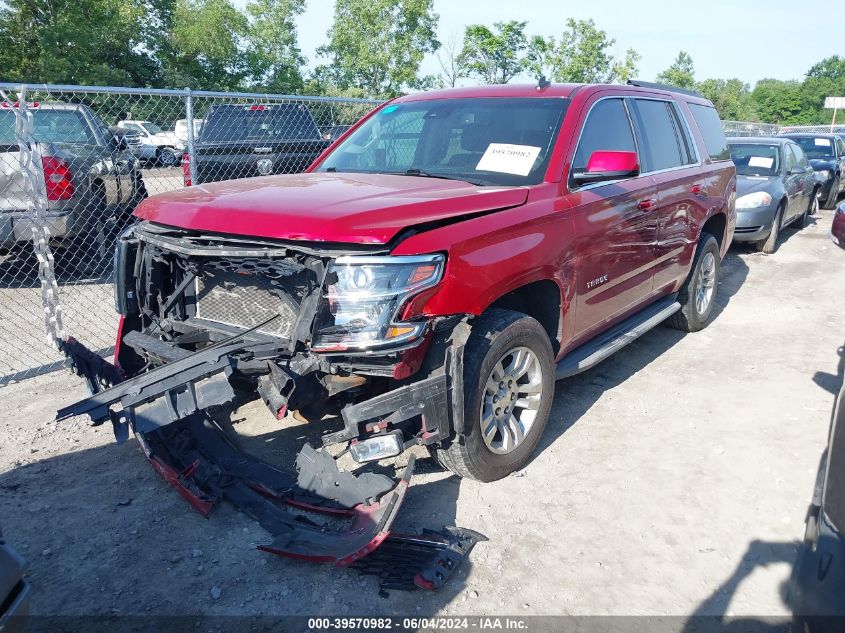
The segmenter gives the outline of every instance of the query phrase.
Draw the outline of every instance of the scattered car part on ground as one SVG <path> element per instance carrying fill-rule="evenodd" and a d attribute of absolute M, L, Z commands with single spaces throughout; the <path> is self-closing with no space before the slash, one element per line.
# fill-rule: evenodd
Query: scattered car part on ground
<path fill-rule="evenodd" d="M 2 531 L 0 531 L 0 630 L 4 633 L 21 633 L 25 630 L 29 614 L 29 608 L 31 589 L 25 578 L 26 563 L 3 538 Z"/>
<path fill-rule="evenodd" d="M 732 158 L 737 170 L 737 223 L 734 235 L 735 242 L 752 242 L 758 250 L 770 254 L 776 251 L 781 229 L 792 224 L 802 229 L 806 224 L 808 216 L 814 214 L 818 204 L 817 187 L 813 170 L 801 147 L 787 138 L 739 137 L 728 139 Z"/>
<path fill-rule="evenodd" d="M 845 140 L 835 134 L 803 133 L 789 133 L 782 135 L 796 143 L 803 149 L 813 168 L 818 173 L 822 183 L 819 193 L 821 207 L 825 209 L 834 209 L 840 196 L 845 189 Z"/>

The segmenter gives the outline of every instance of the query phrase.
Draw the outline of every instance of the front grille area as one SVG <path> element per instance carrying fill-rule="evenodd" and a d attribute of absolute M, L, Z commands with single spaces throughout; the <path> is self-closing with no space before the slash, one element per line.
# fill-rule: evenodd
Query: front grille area
<path fill-rule="evenodd" d="M 279 318 L 259 330 L 263 333 L 290 339 L 294 334 L 300 304 L 305 288 L 300 282 L 303 275 L 310 272 L 298 263 L 285 261 L 241 260 L 215 260 L 206 263 L 199 268 L 196 280 L 196 314 L 198 318 L 244 328 L 253 328 L 278 313 Z"/>
<path fill-rule="evenodd" d="M 749 227 L 735 227 L 735 233 L 739 234 L 746 233 L 753 233 L 759 231 L 763 226 L 753 226 Z"/>

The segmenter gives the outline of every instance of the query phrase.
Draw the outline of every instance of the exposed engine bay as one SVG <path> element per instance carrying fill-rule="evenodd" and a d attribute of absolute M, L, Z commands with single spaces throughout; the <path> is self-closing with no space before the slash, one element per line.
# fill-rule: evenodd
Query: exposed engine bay
<path fill-rule="evenodd" d="M 325 447 L 339 445 L 359 464 L 395 457 L 409 448 L 451 438 L 455 394 L 460 392 L 460 340 L 466 326 L 461 316 L 431 320 L 415 314 L 414 297 L 441 278 L 443 257 L 386 258 L 373 250 L 354 256 L 326 250 L 194 233 L 144 222 L 121 235 L 115 255 L 116 307 L 121 316 L 113 365 L 105 361 L 71 338 L 62 344 L 75 372 L 87 379 L 91 397 L 58 411 L 58 419 L 86 413 L 95 425 L 111 421 L 118 442 L 135 432 L 150 463 L 192 506 L 206 516 L 220 499 L 231 502 L 262 525 L 273 538 L 259 548 L 279 555 L 340 565 L 357 565 L 362 572 L 379 575 L 382 589 L 439 588 L 483 535 L 455 528 L 398 535 L 391 530 L 414 468 L 413 455 L 397 481 L 382 474 L 342 471 Z M 208 409 L 259 396 L 278 421 L 289 412 L 332 398 L 341 409 L 342 426 L 322 435 L 322 447 L 302 446 L 292 472 L 249 455 L 207 413 Z"/>

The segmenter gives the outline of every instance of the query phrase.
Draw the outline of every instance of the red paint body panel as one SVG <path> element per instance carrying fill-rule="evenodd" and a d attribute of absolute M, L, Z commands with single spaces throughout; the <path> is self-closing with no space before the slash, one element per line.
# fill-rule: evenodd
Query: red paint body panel
<path fill-rule="evenodd" d="M 167 225 L 206 231 L 272 239 L 365 244 L 384 244 L 406 227 L 523 204 L 528 194 L 528 188 L 478 187 L 463 182 L 394 175 L 331 173 L 307 173 L 234 180 L 196 186 L 146 199 L 135 212 L 138 217 Z"/>

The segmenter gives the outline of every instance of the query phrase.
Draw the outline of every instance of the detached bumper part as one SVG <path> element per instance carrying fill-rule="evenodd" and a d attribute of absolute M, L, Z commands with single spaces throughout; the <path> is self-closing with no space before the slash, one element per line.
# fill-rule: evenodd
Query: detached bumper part
<path fill-rule="evenodd" d="M 203 516 L 208 516 L 216 503 L 225 499 L 258 522 L 272 537 L 258 549 L 285 557 L 345 566 L 364 561 L 361 572 L 378 575 L 382 589 L 440 588 L 481 537 L 471 531 L 394 535 L 391 530 L 408 488 L 415 462 L 412 456 L 398 481 L 381 474 L 343 472 L 329 453 L 305 444 L 296 459 L 296 473 L 283 470 L 241 451 L 231 437 L 203 412 L 206 407 L 223 403 L 233 395 L 226 377 L 232 356 L 259 347 L 263 343 L 250 341 L 239 334 L 124 381 L 119 369 L 101 360 L 97 363 L 90 352 L 74 342 L 70 352 L 76 371 L 87 378 L 94 395 L 59 411 L 58 419 L 87 413 L 95 425 L 111 418 L 119 441 L 127 436 L 130 425 L 154 469 Z M 350 433 L 366 420 L 377 419 L 380 432 L 388 425 L 422 414 L 422 434 L 410 443 L 426 443 L 426 438 L 438 438 L 447 421 L 448 388 L 445 375 L 415 383 L 344 410 L 345 428 L 336 435 Z M 386 433 L 396 444 L 403 448 L 399 434 Z M 385 545 L 382 556 L 368 560 Z"/>

